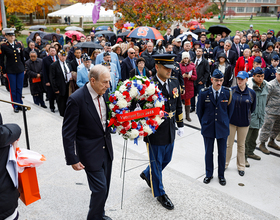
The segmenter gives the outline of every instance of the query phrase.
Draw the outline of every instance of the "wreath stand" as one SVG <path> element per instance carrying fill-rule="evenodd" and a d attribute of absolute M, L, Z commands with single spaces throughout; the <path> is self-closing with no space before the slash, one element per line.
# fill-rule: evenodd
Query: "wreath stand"
<path fill-rule="evenodd" d="M 123 206 L 123 203 L 124 190 L 125 182 L 125 173 L 129 171 L 133 170 L 139 167 L 143 166 L 147 164 L 149 164 L 149 160 L 135 159 L 131 158 L 127 158 L 127 144 L 128 140 L 126 139 L 124 139 L 124 144 L 123 148 L 122 161 L 121 166 L 120 179 L 122 176 L 122 188 L 121 205 L 121 210 Z M 146 161 L 146 162 L 142 164 L 135 167 L 129 168 L 131 169 L 126 169 L 126 164 L 127 160 L 142 161 Z M 148 135 L 147 137 L 149 144 L 149 150 L 152 154 L 154 159 L 154 153 L 151 147 L 150 141 Z M 158 174 L 159 174 L 159 170 L 156 162 L 156 166 Z M 152 160 L 151 163 L 156 161 Z M 160 179 L 159 181 L 161 182 L 162 180 Z"/>

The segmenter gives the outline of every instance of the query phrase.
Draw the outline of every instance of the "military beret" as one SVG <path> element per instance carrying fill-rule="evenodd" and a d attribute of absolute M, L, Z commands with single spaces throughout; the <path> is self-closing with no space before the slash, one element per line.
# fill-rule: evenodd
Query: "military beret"
<path fill-rule="evenodd" d="M 246 79 L 244 78 L 249 78 L 249 76 L 247 72 L 245 71 L 239 71 L 236 77 L 239 78 Z"/>
<path fill-rule="evenodd" d="M 213 79 L 214 78 L 220 79 L 224 77 L 223 73 L 219 70 L 217 69 L 215 69 L 212 75 Z"/>
<path fill-rule="evenodd" d="M 259 74 L 263 74 L 263 71 L 261 67 L 256 67 L 256 68 L 253 73 L 253 75 Z"/>
<path fill-rule="evenodd" d="M 279 60 L 279 56 L 278 55 L 274 55 L 272 58 L 273 60 L 278 61 Z"/>
<path fill-rule="evenodd" d="M 260 57 L 255 57 L 254 62 L 261 63 L 262 63 L 262 61 Z"/>

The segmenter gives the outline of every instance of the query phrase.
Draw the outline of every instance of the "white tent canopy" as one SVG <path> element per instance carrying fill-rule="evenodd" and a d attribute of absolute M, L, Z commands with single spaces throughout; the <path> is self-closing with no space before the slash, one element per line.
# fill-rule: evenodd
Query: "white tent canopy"
<path fill-rule="evenodd" d="M 76 4 L 70 6 L 59 10 L 48 14 L 48 17 L 61 17 L 62 19 L 66 16 L 70 16 L 72 22 L 73 21 L 77 20 L 82 17 L 84 21 L 88 21 L 87 20 L 91 21 L 92 15 L 92 11 L 94 4 L 95 3 L 88 3 L 84 4 L 80 3 L 76 3 Z M 100 21 L 112 21 L 114 16 L 113 10 L 107 10 L 106 12 L 104 7 L 101 7 L 100 11 L 99 20 Z"/>

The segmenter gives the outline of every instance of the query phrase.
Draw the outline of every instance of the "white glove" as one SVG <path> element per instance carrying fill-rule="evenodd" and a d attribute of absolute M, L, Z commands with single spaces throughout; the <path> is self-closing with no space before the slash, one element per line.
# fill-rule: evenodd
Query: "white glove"
<path fill-rule="evenodd" d="M 181 138 L 184 134 L 184 128 L 183 127 L 179 127 L 177 131 L 177 133 Z"/>

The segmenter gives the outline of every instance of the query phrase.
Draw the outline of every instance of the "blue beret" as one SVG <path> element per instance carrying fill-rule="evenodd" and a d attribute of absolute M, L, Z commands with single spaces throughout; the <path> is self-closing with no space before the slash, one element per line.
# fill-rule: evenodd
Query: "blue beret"
<path fill-rule="evenodd" d="M 261 63 L 262 63 L 262 61 L 260 57 L 255 57 L 254 62 Z"/>
<path fill-rule="evenodd" d="M 273 60 L 278 61 L 279 60 L 279 56 L 278 55 L 274 55 L 272 58 Z"/>
<path fill-rule="evenodd" d="M 212 75 L 213 79 L 214 78 L 220 79 L 224 77 L 223 73 L 219 70 L 217 69 L 215 69 Z"/>
<path fill-rule="evenodd" d="M 245 71 L 239 71 L 237 76 L 235 77 L 244 79 L 246 78 L 249 78 L 249 76 L 247 72 Z"/>
<path fill-rule="evenodd" d="M 253 75 L 259 74 L 263 74 L 263 71 L 261 67 L 258 67 L 254 70 Z"/>

